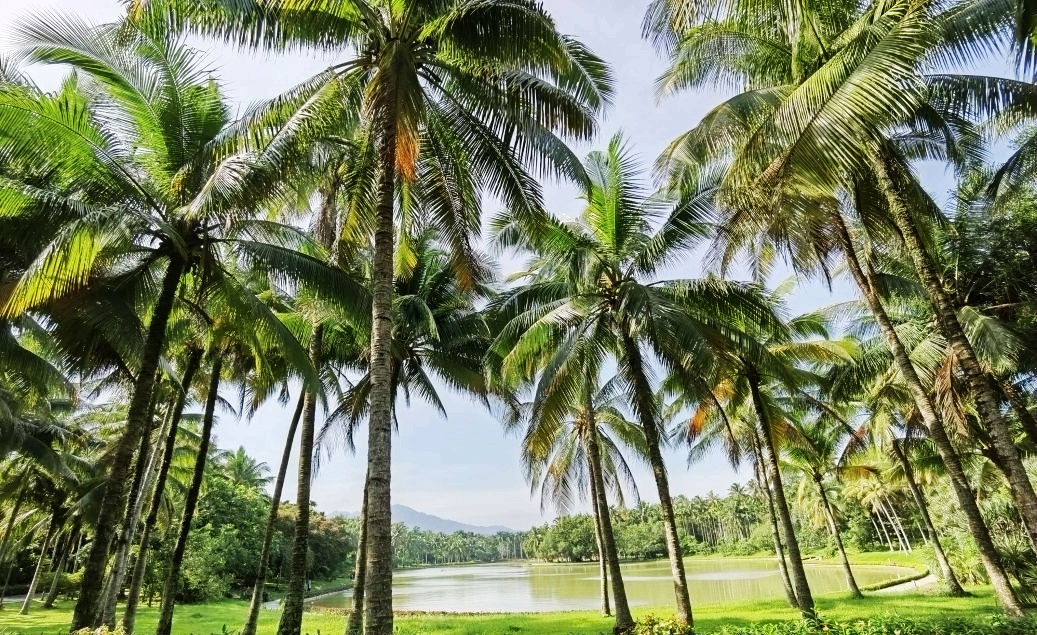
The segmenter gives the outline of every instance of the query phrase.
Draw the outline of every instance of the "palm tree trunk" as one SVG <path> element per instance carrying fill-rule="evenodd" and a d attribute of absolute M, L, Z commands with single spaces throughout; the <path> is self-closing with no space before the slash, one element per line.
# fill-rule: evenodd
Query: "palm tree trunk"
<path fill-rule="evenodd" d="M 135 464 L 134 477 L 128 495 L 128 505 L 117 541 L 115 563 L 108 577 L 105 590 L 100 601 L 101 607 L 101 623 L 114 630 L 117 599 L 126 577 L 130 546 L 134 541 L 143 501 L 143 490 L 145 479 L 151 470 L 154 453 L 150 452 L 151 446 L 150 442 L 154 424 L 156 401 L 153 394 L 152 404 L 149 410 L 150 414 L 140 441 Z"/>
<path fill-rule="evenodd" d="M 367 575 L 365 582 L 365 635 L 393 635 L 392 588 L 391 499 L 392 370 L 390 357 L 393 294 L 394 224 L 397 142 L 395 95 L 388 95 L 378 114 L 377 143 L 379 166 L 376 194 L 374 249 L 372 267 L 372 327 L 370 369 L 370 409 L 368 451 Z"/>
<path fill-rule="evenodd" d="M 55 568 L 52 582 L 44 601 L 43 608 L 48 609 L 52 608 L 57 598 L 61 577 L 64 573 L 75 543 L 76 535 L 79 530 L 79 526 L 77 522 L 69 532 L 63 544 L 58 544 L 59 554 Z"/>
<path fill-rule="evenodd" d="M 7 521 L 3 538 L 0 541 L 0 563 L 6 562 L 8 548 L 16 519 L 19 513 L 28 489 L 26 486 L 22 486 L 15 500 L 10 516 Z M 8 566 L 4 584 L 0 591 L 0 610 L 3 606 L 3 602 L 11 575 L 16 564 L 13 558 Z"/>
<path fill-rule="evenodd" d="M 809 620 L 816 617 L 812 595 L 806 575 L 799 546 L 785 494 L 774 444 L 770 422 L 759 386 L 759 379 L 751 370 L 747 374 L 752 399 L 760 426 L 760 447 L 762 452 L 780 526 L 784 535 L 784 544 L 787 549 L 790 574 L 798 605 L 803 617 Z"/>
<path fill-rule="evenodd" d="M 754 470 L 758 484 L 766 494 L 772 537 L 779 573 L 788 603 L 795 608 L 799 606 L 789 574 L 785 555 L 785 551 L 781 538 L 774 501 L 766 475 L 762 467 L 763 460 L 760 455 L 758 434 L 753 433 L 757 438 L 752 448 L 755 455 Z"/>
<path fill-rule="evenodd" d="M 940 542 L 937 531 L 932 521 L 924 495 L 920 487 L 915 480 L 912 465 L 895 439 L 892 444 L 894 454 L 901 466 L 904 473 L 906 482 L 922 518 L 924 534 L 933 549 L 948 595 L 952 597 L 962 597 L 966 595 L 952 568 Z"/>
<path fill-rule="evenodd" d="M 289 580 L 284 600 L 284 605 L 277 631 L 278 635 L 298 635 L 301 631 L 302 618 L 308 573 L 309 536 L 313 449 L 317 403 L 319 396 L 315 390 L 305 390 L 301 427 L 296 500 L 297 512 L 292 550 Z M 311 362 L 316 369 L 320 368 L 323 343 L 323 326 L 316 325 L 311 336 L 309 350 Z"/>
<path fill-rule="evenodd" d="M 628 633 L 634 628 L 634 623 L 630 610 L 623 580 L 611 517 L 611 511 L 608 506 L 600 454 L 600 448 L 597 435 L 591 430 L 586 436 L 585 442 L 587 447 L 588 459 L 593 486 L 592 490 L 596 498 L 597 513 L 600 518 L 603 551 L 611 580 L 616 619 L 614 633 Z"/>
<path fill-rule="evenodd" d="M 623 333 L 623 344 L 636 401 L 640 423 L 646 439 L 650 462 L 658 494 L 676 600 L 677 618 L 692 628 L 693 618 L 690 599 L 669 488 L 666 470 L 661 451 L 661 443 L 657 422 L 652 414 L 655 409 L 651 401 L 655 396 L 644 373 L 643 362 L 639 346 L 628 334 Z"/>
<path fill-rule="evenodd" d="M 365 473 L 365 482 L 363 500 L 360 518 L 358 542 L 353 580 L 352 595 L 352 608 L 347 624 L 346 635 L 361 635 L 363 628 L 363 613 L 365 590 L 367 555 L 367 536 L 368 500 L 369 482 Z"/>
<path fill-rule="evenodd" d="M 59 522 L 57 514 L 53 514 L 48 522 L 48 527 L 41 545 L 39 558 L 20 610 L 19 615 L 27 615 L 29 611 L 43 568 L 47 553 L 50 543 L 58 528 Z"/>
<path fill-rule="evenodd" d="M 894 181 L 886 161 L 880 157 L 873 162 L 880 187 L 887 198 L 890 211 L 903 238 L 906 250 L 935 313 L 939 329 L 957 358 L 976 401 L 977 408 L 990 434 L 995 452 L 999 455 L 1019 514 L 1023 521 L 1033 550 L 1037 554 L 1037 496 L 1015 444 L 1013 432 L 1001 412 L 1000 395 L 990 376 L 982 367 L 958 319 L 956 308 L 947 293 L 924 244 L 918 228 L 907 207 L 902 191 Z"/>
<path fill-rule="evenodd" d="M 189 395 L 192 381 L 200 366 L 203 354 L 201 348 L 192 348 L 188 356 L 181 379 L 180 391 L 176 398 L 163 443 L 163 451 L 156 476 L 148 513 L 142 529 L 122 622 L 122 626 L 127 633 L 133 633 L 140 594 L 146 572 L 147 557 L 150 546 L 151 535 L 156 525 L 170 468 L 175 450 L 177 433 Z"/>
<path fill-rule="evenodd" d="M 601 520 L 597 492 L 597 484 L 594 478 L 590 478 L 590 490 L 592 506 L 592 517 L 594 525 L 595 541 L 598 555 L 600 596 L 601 604 L 601 612 L 603 616 L 611 616 L 609 599 L 607 561 L 602 535 Z M 588 454 L 588 464 L 591 462 Z M 587 466 L 589 470 L 594 468 Z"/>
<path fill-rule="evenodd" d="M 252 595 L 246 622 L 240 635 L 256 635 L 259 613 L 262 605 L 269 560 L 284 483 L 297 429 L 304 408 L 305 398 L 305 391 L 300 396 L 288 429 L 282 457 L 271 497 L 271 503 L 257 570 L 257 576 Z"/>
<path fill-rule="evenodd" d="M 119 515 L 125 510 L 128 475 L 137 446 L 147 420 L 158 363 L 164 348 L 167 323 L 172 310 L 182 274 L 185 270 L 185 263 L 174 257 L 170 260 L 148 328 L 128 410 L 125 429 L 113 453 L 97 518 L 94 538 L 84 569 L 83 580 L 73 614 L 71 630 L 99 626 L 98 600 L 102 589 L 98 581 L 103 579 L 108 559 L 110 546 L 118 527 Z"/>
<path fill-rule="evenodd" d="M 163 587 L 158 624 L 156 628 L 156 635 L 171 635 L 177 586 L 193 518 L 200 492 L 208 459 L 210 446 L 223 361 L 223 353 L 217 349 L 213 351 L 212 367 L 206 399 L 199 446 L 191 482 L 185 497 L 184 507 L 176 541 Z"/>
<path fill-rule="evenodd" d="M 831 531 L 836 541 L 845 575 L 847 584 L 852 596 L 858 598 L 864 597 L 857 583 L 845 550 L 838 524 L 837 516 L 825 489 L 820 474 L 814 473 L 813 477 L 818 489 L 824 507 Z"/>
<path fill-rule="evenodd" d="M 943 423 L 938 417 L 929 395 L 923 386 L 906 348 L 896 331 L 879 297 L 874 272 L 869 271 L 870 276 L 865 276 L 850 234 L 841 215 L 835 214 L 833 219 L 842 244 L 847 265 L 859 289 L 864 296 L 892 353 L 898 370 L 910 392 L 916 407 L 935 444 L 947 471 L 960 507 L 965 516 L 982 562 L 993 587 L 999 603 L 1008 615 L 1015 617 L 1022 616 L 1022 607 L 1003 567 L 1000 556 L 993 543 L 959 458 L 948 436 Z"/>

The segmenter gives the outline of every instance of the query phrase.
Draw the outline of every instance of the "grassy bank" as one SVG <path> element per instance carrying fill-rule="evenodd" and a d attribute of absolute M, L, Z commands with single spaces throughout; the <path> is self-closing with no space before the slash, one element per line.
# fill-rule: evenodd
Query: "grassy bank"
<path fill-rule="evenodd" d="M 611 621 L 592 612 L 563 612 L 565 613 L 478 615 L 448 614 L 410 614 L 398 616 L 397 624 L 400 635 L 498 635 L 505 633 L 536 635 L 591 635 L 610 632 Z M 971 597 L 953 599 L 930 594 L 874 595 L 859 601 L 841 596 L 822 596 L 817 600 L 822 616 L 830 620 L 848 621 L 893 614 L 920 620 L 963 618 L 980 621 L 997 612 L 992 594 L 981 587 Z M 768 600 L 695 606 L 697 631 L 705 633 L 714 632 L 724 628 L 740 628 L 763 622 L 777 622 L 797 619 L 797 613 L 778 600 Z M 199 605 L 186 605 L 176 608 L 175 633 L 205 635 L 238 630 L 245 619 L 247 604 L 241 600 Z M 10 606 L 0 612 L 0 634 L 55 635 L 63 631 L 70 621 L 72 604 L 64 601 L 51 611 L 36 607 L 29 616 L 18 616 L 16 607 Z M 306 613 L 304 631 L 313 635 L 337 635 L 343 631 L 345 618 L 342 614 L 322 613 Z M 147 633 L 155 626 L 157 608 L 143 608 L 138 623 L 138 633 Z M 278 616 L 277 611 L 263 611 L 259 630 L 265 634 L 274 632 Z M 653 610 L 637 609 L 636 615 L 671 613 L 669 607 Z"/>

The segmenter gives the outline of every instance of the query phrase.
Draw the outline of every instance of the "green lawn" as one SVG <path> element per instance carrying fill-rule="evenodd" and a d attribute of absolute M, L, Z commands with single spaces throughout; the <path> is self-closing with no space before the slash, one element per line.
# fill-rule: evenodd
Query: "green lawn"
<path fill-rule="evenodd" d="M 399 635 L 498 635 L 505 633 L 540 635 L 592 635 L 611 632 L 611 621 L 592 612 L 566 612 L 564 613 L 481 615 L 440 614 L 400 615 L 397 620 Z M 981 619 L 997 611 L 991 592 L 980 588 L 970 598 L 952 599 L 931 594 L 873 595 L 860 601 L 836 595 L 818 597 L 818 609 L 825 618 L 843 621 L 887 614 L 896 614 L 924 619 L 957 617 Z M 797 619 L 797 613 L 778 600 L 696 606 L 695 612 L 697 630 L 704 634 L 724 626 L 745 626 L 754 623 Z M 177 608 L 174 630 L 177 634 L 207 635 L 222 632 L 224 625 L 230 633 L 240 629 L 248 606 L 241 600 L 200 605 L 185 605 Z M 55 635 L 63 631 L 70 621 L 72 603 L 65 602 L 50 611 L 37 607 L 30 616 L 18 616 L 16 606 L 7 606 L 0 614 L 0 634 Z M 344 615 L 323 613 L 307 613 L 303 629 L 311 635 L 338 635 L 344 630 Z M 148 633 L 155 625 L 157 608 L 141 610 L 137 632 Z M 260 633 L 274 633 L 278 612 L 264 611 L 261 616 Z M 669 608 L 654 610 L 636 610 L 636 615 L 669 613 Z"/>

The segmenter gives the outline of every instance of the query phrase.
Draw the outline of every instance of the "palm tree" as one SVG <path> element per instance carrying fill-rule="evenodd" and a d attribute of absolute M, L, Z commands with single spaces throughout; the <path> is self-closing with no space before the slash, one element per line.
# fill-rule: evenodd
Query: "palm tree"
<path fill-rule="evenodd" d="M 48 244 L 37 254 L 5 302 L 2 314 L 9 316 L 43 308 L 88 285 L 114 271 L 140 302 L 138 310 L 151 316 L 136 364 L 125 430 L 116 447 L 73 620 L 74 628 L 95 624 L 101 617 L 101 579 L 126 501 L 132 461 L 146 427 L 157 368 L 166 342 L 166 328 L 184 276 L 200 272 L 205 290 L 242 313 L 255 311 L 260 303 L 218 266 L 224 244 L 246 262 L 273 264 L 283 278 L 331 281 L 333 277 L 315 266 L 315 260 L 288 247 L 305 241 L 291 228 L 248 220 L 257 199 L 277 195 L 267 154 L 236 151 L 234 139 L 224 134 L 228 113 L 216 87 L 201 68 L 199 58 L 173 37 L 113 26 L 91 27 L 70 17 L 22 24 L 25 56 L 34 61 L 69 64 L 91 79 L 91 91 L 81 91 L 74 75 L 56 95 L 29 95 L 6 91 L 0 98 L 4 149 L 17 161 L 34 161 L 67 176 L 40 188 L 28 181 L 5 180 L 3 188 L 17 204 L 12 211 L 49 229 Z M 258 311 L 255 327 L 273 340 L 294 341 L 270 312 Z M 306 368 L 305 355 L 287 346 L 297 368 Z M 159 279 L 157 297 L 147 293 Z"/>
<path fill-rule="evenodd" d="M 626 596 L 607 495 L 611 490 L 622 507 L 624 486 L 637 497 L 636 485 L 623 453 L 623 447 L 642 459 L 647 454 L 643 434 L 636 424 L 626 420 L 617 380 L 599 386 L 592 370 L 579 362 L 552 356 L 539 362 L 544 369 L 537 382 L 533 403 L 526 406 L 528 423 L 523 442 L 523 458 L 527 477 L 535 492 L 539 491 L 543 507 L 552 502 L 562 515 L 568 513 L 576 501 L 590 495 L 599 557 L 602 609 L 603 615 L 609 615 L 608 580 L 611 575 L 616 614 L 615 632 L 623 634 L 634 626 Z M 555 387 L 568 387 L 570 380 L 565 375 L 570 372 L 582 374 L 584 386 L 577 383 L 575 395 L 565 390 L 557 391 Z M 569 348 L 557 350 L 558 355 L 581 354 Z"/>
<path fill-rule="evenodd" d="M 791 420 L 793 433 L 785 448 L 785 463 L 803 476 L 799 488 L 799 502 L 804 505 L 809 499 L 807 492 L 811 483 L 815 484 L 826 523 L 835 540 L 846 579 L 847 586 L 854 597 L 863 597 L 855 578 L 844 547 L 836 508 L 832 501 L 825 479 L 830 475 L 850 470 L 870 471 L 868 467 L 847 463 L 847 456 L 852 454 L 858 444 L 858 439 L 848 436 L 843 426 L 823 417 L 792 416 Z"/>
<path fill-rule="evenodd" d="M 662 194 L 649 195 L 638 180 L 638 167 L 619 136 L 615 136 L 606 151 L 591 153 L 585 164 L 591 182 L 584 193 L 587 208 L 572 224 L 548 217 L 533 231 L 524 231 L 520 221 L 498 226 L 498 242 L 522 247 L 536 256 L 525 283 L 495 302 L 505 321 L 491 353 L 505 374 L 531 374 L 535 369 L 521 367 L 563 349 L 584 350 L 598 368 L 609 354 L 618 364 L 618 384 L 630 399 L 632 410 L 645 436 L 649 458 L 660 501 L 679 619 L 691 625 L 691 608 L 662 449 L 667 442 L 651 377 L 651 356 L 667 368 L 709 367 L 737 334 L 727 325 L 744 321 L 770 325 L 774 320 L 755 287 L 712 279 L 655 281 L 651 280 L 674 253 L 704 231 L 704 219 L 711 210 L 708 186 L 676 201 Z M 663 219 L 662 226 L 653 231 L 650 224 Z"/>
<path fill-rule="evenodd" d="M 234 452 L 224 453 L 221 457 L 221 471 L 230 481 L 247 487 L 259 489 L 263 488 L 271 482 L 272 478 L 268 476 L 269 466 L 264 462 L 258 461 L 247 454 L 243 445 Z"/>
<path fill-rule="evenodd" d="M 745 248 L 757 249 L 761 236 L 770 247 L 760 255 L 784 253 L 801 272 L 828 271 L 829 255 L 841 250 L 851 275 L 875 316 L 921 416 L 936 443 L 1001 605 L 1013 616 L 1022 612 L 994 547 L 958 457 L 930 397 L 884 308 L 879 286 L 866 265 L 847 222 L 843 202 L 848 200 L 870 233 L 889 235 L 890 224 L 909 230 L 902 222 L 889 222 L 891 208 L 903 208 L 902 197 L 890 188 L 887 135 L 895 125 L 914 124 L 917 140 L 944 123 L 920 116 L 925 81 L 916 70 L 932 49 L 937 32 L 931 4 L 904 2 L 816 7 L 801 5 L 790 13 L 780 4 L 736 3 L 716 19 L 710 7 L 681 0 L 655 0 L 646 19 L 646 29 L 671 56 L 672 67 L 660 82 L 665 90 L 677 90 L 729 78 L 746 90 L 718 106 L 695 128 L 673 143 L 665 160 L 675 181 L 691 180 L 706 166 L 726 165 L 725 189 L 730 191 L 730 212 L 723 217 L 719 260 L 726 263 Z M 740 44 L 725 56 L 707 54 L 732 36 Z M 874 171 L 885 175 L 878 185 Z"/>
<path fill-rule="evenodd" d="M 394 281 L 394 306 L 391 349 L 392 391 L 395 418 L 397 400 L 402 396 L 408 401 L 415 393 L 446 417 L 435 379 L 488 405 L 493 399 L 508 403 L 509 395 L 487 382 L 482 370 L 483 355 L 490 340 L 489 329 L 483 314 L 476 310 L 476 304 L 487 297 L 491 291 L 487 284 L 488 270 L 481 268 L 475 285 L 465 284 L 458 277 L 450 256 L 434 230 L 424 230 L 401 241 L 397 258 L 400 263 Z M 342 314 L 326 323 L 328 344 L 336 360 L 343 368 L 360 372 L 360 376 L 345 392 L 319 432 L 317 447 L 329 447 L 337 434 L 352 449 L 355 430 L 369 413 L 373 387 L 370 365 L 370 333 L 352 315 Z M 368 572 L 365 558 L 358 556 L 352 593 L 354 603 L 347 632 L 359 632 Z M 367 548 L 370 525 L 366 504 L 362 510 L 358 554 Z M 369 500 L 369 482 L 365 482 L 365 498 Z"/>
<path fill-rule="evenodd" d="M 486 188 L 500 195 L 514 212 L 529 215 L 539 207 L 540 192 L 523 166 L 525 159 L 571 178 L 580 178 L 579 166 L 554 132 L 587 139 L 594 131 L 594 115 L 606 105 L 610 91 L 606 66 L 576 41 L 559 34 L 549 16 L 532 0 L 443 0 L 431 3 L 351 0 L 334 5 L 301 5 L 291 1 L 199 2 L 176 0 L 136 0 L 129 9 L 134 16 L 173 15 L 180 24 L 244 45 L 281 50 L 300 47 L 348 51 L 347 62 L 337 63 L 278 102 L 277 107 L 296 109 L 301 121 L 329 111 L 363 115 L 375 157 L 373 274 L 372 279 L 371 395 L 368 452 L 368 593 L 366 597 L 366 632 L 387 635 L 392 631 L 390 480 L 392 411 L 390 333 L 392 320 L 395 199 L 398 187 L 415 181 L 421 174 L 419 158 L 433 162 L 448 179 L 425 184 L 425 194 L 434 202 L 430 214 L 455 252 L 455 264 L 465 272 L 472 252 L 470 238 L 479 231 L 479 197 L 467 194 Z M 298 633 L 299 625 L 294 619 L 278 628 L 281 633 Z"/>

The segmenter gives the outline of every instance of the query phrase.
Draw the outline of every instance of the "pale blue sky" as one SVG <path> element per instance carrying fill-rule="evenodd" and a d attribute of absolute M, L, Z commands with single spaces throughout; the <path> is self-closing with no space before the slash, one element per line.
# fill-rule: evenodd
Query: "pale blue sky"
<path fill-rule="evenodd" d="M 423 405 L 400 409 L 400 434 L 393 440 L 393 501 L 425 512 L 477 524 L 499 524 L 523 529 L 553 516 L 541 516 L 539 501 L 531 497 L 519 464 L 518 438 L 504 436 L 499 424 L 478 405 L 445 394 L 448 422 Z M 544 0 L 563 31 L 577 36 L 614 66 L 618 96 L 601 130 L 600 145 L 618 130 L 623 130 L 647 165 L 674 136 L 691 127 L 725 95 L 717 91 L 690 93 L 657 104 L 652 83 L 664 66 L 639 33 L 645 0 Z M 208 42 L 198 45 L 211 53 L 212 67 L 232 100 L 243 108 L 253 101 L 269 98 L 323 67 L 319 60 L 300 56 L 271 58 L 238 53 Z M 224 416 L 217 430 L 219 445 L 228 449 L 243 445 L 251 454 L 276 468 L 283 447 L 283 430 L 291 412 L 272 405 L 261 410 L 251 423 Z M 313 498 L 324 511 L 353 511 L 360 507 L 366 448 L 362 442 L 355 457 L 340 452 L 330 458 L 322 457 L 322 469 L 313 487 Z M 0 45 L 8 46 L 13 23 L 32 12 L 74 12 L 94 22 L 112 21 L 122 11 L 119 0 L 0 0 Z M 748 474 L 736 475 L 721 456 L 710 457 L 687 469 L 682 452 L 667 452 L 673 494 L 693 495 L 725 490 L 732 481 L 749 479 Z M 844 286 L 833 297 L 817 283 L 795 294 L 792 309 L 799 312 L 849 297 Z M 580 209 L 573 187 L 548 183 L 546 192 L 552 208 L 560 214 L 571 215 Z M 673 277 L 695 277 L 703 268 L 698 255 L 689 255 L 687 261 L 671 268 Z M 62 72 L 52 68 L 33 68 L 31 74 L 43 87 L 53 86 Z M 657 500 L 649 470 L 638 469 L 636 476 L 644 499 Z M 294 466 L 284 491 L 294 492 Z"/>

